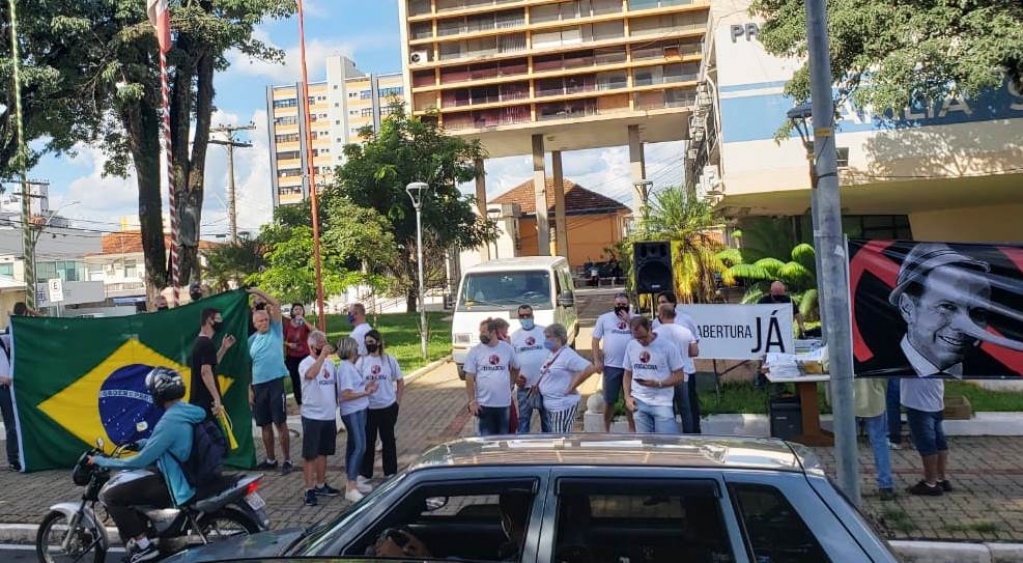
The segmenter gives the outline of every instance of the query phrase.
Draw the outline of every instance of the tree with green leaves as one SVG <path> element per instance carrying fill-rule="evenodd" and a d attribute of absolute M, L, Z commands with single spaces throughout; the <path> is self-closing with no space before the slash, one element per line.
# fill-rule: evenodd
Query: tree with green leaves
<path fill-rule="evenodd" d="M 218 246 L 202 252 L 207 262 L 204 278 L 216 289 L 222 291 L 227 290 L 232 282 L 243 283 L 251 276 L 260 272 L 266 267 L 264 245 L 256 238 L 246 237 Z"/>
<path fill-rule="evenodd" d="M 710 234 L 720 228 L 723 222 L 710 203 L 696 197 L 683 186 L 677 186 L 658 193 L 650 204 L 645 232 L 639 234 L 645 240 L 668 240 L 672 241 L 673 263 L 676 294 L 681 302 L 711 302 L 717 297 L 717 277 L 727 274 L 727 267 L 717 255 L 723 245 Z"/>
<path fill-rule="evenodd" d="M 26 81 L 23 85 L 30 138 L 51 137 L 47 150 L 67 150 L 77 142 L 98 142 L 108 155 L 104 173 L 126 177 L 130 169 L 136 175 L 139 193 L 139 210 L 148 286 L 161 287 L 168 281 L 163 229 L 159 130 L 161 98 L 157 40 L 146 14 L 146 2 L 139 0 L 58 0 L 43 2 L 24 0 L 20 12 L 27 18 L 22 22 Z M 281 62 L 284 54 L 253 37 L 255 26 L 267 19 L 287 18 L 295 10 L 294 0 L 170 0 L 172 28 L 176 35 L 173 47 L 167 55 L 170 77 L 170 107 L 173 175 L 182 230 L 181 283 L 198 276 L 198 240 L 204 189 L 204 172 L 215 94 L 213 81 L 216 72 L 227 69 L 226 52 L 235 49 L 254 58 Z M 0 156 L 10 149 L 8 119 L 0 115 Z M 5 34 L 5 52 L 9 62 L 10 51 Z M 9 64 L 0 64 L 6 73 Z"/>
<path fill-rule="evenodd" d="M 447 135 L 433 121 L 409 115 L 401 102 L 391 102 L 389 115 L 384 119 L 379 131 L 363 129 L 364 144 L 349 144 L 344 148 L 346 163 L 337 169 L 335 184 L 324 196 L 326 209 L 351 208 L 369 208 L 386 221 L 394 240 L 393 254 L 379 250 L 366 256 L 365 262 L 371 271 L 386 275 L 392 290 L 406 297 L 408 312 L 416 311 L 421 298 L 418 293 L 415 210 L 405 188 L 411 182 L 426 182 L 431 188 L 423 197 L 422 214 L 426 282 L 432 281 L 429 272 L 443 272 L 443 257 L 451 248 L 476 248 L 495 238 L 495 224 L 474 214 L 471 199 L 461 194 L 457 185 L 473 180 L 476 174 L 475 161 L 485 156 L 481 143 Z M 344 230 L 351 227 L 329 227 L 327 236 L 341 236 L 340 232 L 331 235 L 330 231 Z M 327 219 L 328 223 L 341 220 L 333 211 Z"/>
<path fill-rule="evenodd" d="M 1001 87 L 1007 78 L 1019 91 L 1023 91 L 1023 3 L 1010 0 L 974 0 L 968 1 L 924 0 L 909 2 L 892 2 L 888 0 L 830 0 L 828 4 L 831 67 L 841 96 L 852 99 L 857 107 L 886 109 L 907 107 L 922 101 L 934 101 L 956 96 L 972 97 L 984 90 Z M 750 12 L 765 19 L 758 36 L 767 51 L 777 56 L 806 58 L 807 52 L 806 20 L 804 0 L 754 0 Z M 809 70 L 806 62 L 785 87 L 786 93 L 801 102 L 809 99 Z"/>
<path fill-rule="evenodd" d="M 815 252 L 813 245 L 802 243 L 797 245 L 789 251 L 788 262 L 773 256 L 762 256 L 754 249 L 747 250 L 745 246 L 740 249 L 729 249 L 719 253 L 718 258 L 727 265 L 726 275 L 733 280 L 744 280 L 747 284 L 747 291 L 742 299 L 742 303 L 753 304 L 769 293 L 769 285 L 775 281 L 781 281 L 785 283 L 803 318 L 810 320 L 819 318 Z"/>

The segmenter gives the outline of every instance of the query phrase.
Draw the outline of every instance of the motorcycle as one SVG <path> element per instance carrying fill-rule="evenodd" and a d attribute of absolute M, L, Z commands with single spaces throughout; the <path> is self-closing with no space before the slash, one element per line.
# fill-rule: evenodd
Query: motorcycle
<path fill-rule="evenodd" d="M 214 483 L 200 487 L 195 500 L 182 507 L 150 506 L 133 507 L 146 521 L 146 534 L 158 547 L 163 558 L 192 547 L 241 535 L 248 535 L 269 530 L 269 519 L 265 511 L 265 502 L 257 491 L 263 474 L 255 475 L 224 475 Z M 90 552 L 94 563 L 103 563 L 110 548 L 110 540 L 101 519 L 96 515 L 95 506 L 105 489 L 154 474 L 150 469 L 126 470 L 111 474 L 110 470 L 87 464 L 89 457 L 103 455 L 103 440 L 97 440 L 97 447 L 82 454 L 72 470 L 72 478 L 75 484 L 86 488 L 80 502 L 69 502 L 53 505 L 39 527 L 36 539 L 36 550 L 39 561 L 44 563 L 71 562 L 88 562 Z M 117 446 L 110 457 L 118 457 L 139 449 L 135 443 Z M 126 543 L 132 540 L 122 538 Z"/>

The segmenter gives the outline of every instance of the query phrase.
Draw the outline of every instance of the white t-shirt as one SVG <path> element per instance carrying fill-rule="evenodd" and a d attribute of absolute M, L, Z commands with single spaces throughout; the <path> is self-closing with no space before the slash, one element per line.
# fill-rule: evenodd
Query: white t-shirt
<path fill-rule="evenodd" d="M 358 353 L 360 357 L 368 355 L 364 340 L 365 340 L 365 335 L 374 328 L 367 322 L 365 322 L 353 328 L 350 334 L 350 337 L 356 340 L 358 347 Z"/>
<path fill-rule="evenodd" d="M 699 333 L 694 320 L 689 314 L 683 311 L 683 306 L 680 304 L 675 307 L 676 315 L 674 323 L 688 329 L 693 333 L 695 342 L 699 342 Z M 663 324 L 656 317 L 652 322 L 652 328 L 656 329 Z"/>
<path fill-rule="evenodd" d="M 544 409 L 551 412 L 560 412 L 571 408 L 579 402 L 580 396 L 577 390 L 570 394 L 565 393 L 577 374 L 591 365 L 590 361 L 582 357 L 574 350 L 566 346 L 555 353 L 550 353 L 544 364 L 544 373 L 540 381 L 540 391 L 543 398 Z"/>
<path fill-rule="evenodd" d="M 505 342 L 499 342 L 493 346 L 480 344 L 471 349 L 466 359 L 464 370 L 466 374 L 474 376 L 476 385 L 476 399 L 480 406 L 500 408 L 509 407 L 512 401 L 510 372 L 511 368 L 520 368 L 515 352 L 511 345 Z"/>
<path fill-rule="evenodd" d="M 367 385 L 370 381 L 376 381 L 378 385 L 377 389 L 369 398 L 369 408 L 374 410 L 388 408 L 396 402 L 396 393 L 395 382 L 404 378 L 397 361 L 391 356 L 386 354 L 381 356 L 366 355 L 358 360 L 355 366 Z"/>
<path fill-rule="evenodd" d="M 929 377 L 942 371 L 926 359 L 913 348 L 905 336 L 900 344 L 903 352 L 911 366 L 920 377 L 905 377 L 900 379 L 900 401 L 903 406 L 925 412 L 936 412 L 944 410 L 944 379 L 938 376 Z M 953 375 L 962 375 L 962 365 L 958 364 L 943 371 Z"/>
<path fill-rule="evenodd" d="M 549 354 L 544 345 L 545 338 L 544 333 L 544 327 L 538 325 L 528 331 L 521 329 L 511 334 L 511 344 L 515 352 L 516 357 L 521 367 L 521 374 L 527 379 L 526 386 L 531 387 L 536 385 L 539 377 L 540 369 Z"/>
<path fill-rule="evenodd" d="M 316 358 L 309 356 L 302 360 L 299 366 L 299 373 L 301 377 L 302 395 L 303 400 L 300 410 L 302 417 L 315 420 L 334 420 L 337 403 L 337 396 L 336 389 L 338 368 L 329 358 L 325 359 L 315 379 L 306 379 L 306 374 L 316 362 Z"/>
<path fill-rule="evenodd" d="M 692 332 L 687 328 L 679 324 L 671 323 L 669 324 L 663 324 L 653 330 L 654 332 L 667 338 L 678 347 L 683 360 L 685 373 L 690 374 L 695 373 L 695 363 L 689 355 L 688 350 L 690 344 L 696 341 Z"/>
<path fill-rule="evenodd" d="M 369 396 L 351 400 L 345 400 L 342 398 L 343 392 L 347 390 L 356 393 L 361 393 L 365 391 L 367 382 L 352 363 L 348 361 L 342 361 L 339 367 L 337 381 L 337 392 L 340 405 L 340 412 L 341 416 L 346 416 L 369 408 Z"/>
<path fill-rule="evenodd" d="M 619 368 L 624 367 L 624 359 L 626 347 L 633 339 L 629 323 L 620 319 L 614 312 L 610 311 L 602 315 L 597 320 L 593 332 L 593 338 L 601 340 L 604 359 L 604 366 Z"/>
<path fill-rule="evenodd" d="M 631 396 L 652 406 L 671 406 L 674 395 L 673 387 L 658 388 L 641 385 L 635 379 L 640 379 L 656 381 L 665 381 L 671 377 L 672 372 L 684 369 L 684 363 L 677 347 L 668 339 L 658 335 L 649 346 L 644 346 L 638 341 L 634 340 L 628 344 L 626 355 L 626 364 L 625 369 L 632 372 Z"/>

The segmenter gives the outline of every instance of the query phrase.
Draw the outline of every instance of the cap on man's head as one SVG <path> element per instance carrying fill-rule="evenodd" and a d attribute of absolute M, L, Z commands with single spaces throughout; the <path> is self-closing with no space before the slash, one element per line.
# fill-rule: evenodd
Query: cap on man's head
<path fill-rule="evenodd" d="M 889 301 L 893 306 L 898 306 L 900 297 L 911 284 L 920 283 L 933 270 L 939 267 L 953 265 L 984 273 L 990 272 L 990 264 L 967 256 L 942 243 L 923 243 L 917 245 L 908 253 L 901 266 L 895 287 L 889 295 Z"/>

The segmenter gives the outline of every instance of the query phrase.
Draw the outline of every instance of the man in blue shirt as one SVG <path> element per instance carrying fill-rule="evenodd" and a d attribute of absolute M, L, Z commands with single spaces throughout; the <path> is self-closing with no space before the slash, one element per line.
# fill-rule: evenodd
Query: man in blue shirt
<path fill-rule="evenodd" d="M 281 468 L 282 475 L 286 475 L 294 469 L 290 456 L 290 440 L 287 426 L 286 397 L 284 381 L 289 375 L 285 360 L 282 314 L 280 302 L 257 288 L 250 288 L 248 292 L 266 304 L 265 308 L 253 310 L 252 319 L 256 332 L 249 336 L 249 350 L 252 361 L 252 383 L 249 393 L 249 398 L 256 424 L 260 427 L 267 458 L 256 467 L 262 470 L 272 470 L 277 468 L 274 444 L 274 426 L 277 430 L 283 457 Z"/>
<path fill-rule="evenodd" d="M 181 401 L 185 393 L 185 384 L 180 374 L 168 368 L 156 367 L 146 376 L 146 385 L 155 403 L 165 410 L 137 456 L 124 459 L 116 459 L 97 456 L 90 459 L 89 464 L 112 469 L 142 469 L 155 464 L 159 472 L 105 488 L 100 496 L 107 512 L 114 521 L 124 542 L 133 541 L 125 560 L 131 563 L 140 563 L 160 558 L 160 552 L 146 535 L 146 524 L 134 507 L 148 506 L 161 507 L 180 506 L 189 501 L 196 493 L 195 489 L 190 485 L 177 460 L 187 460 L 191 454 L 194 425 L 204 420 L 207 414 L 203 408 Z"/>

